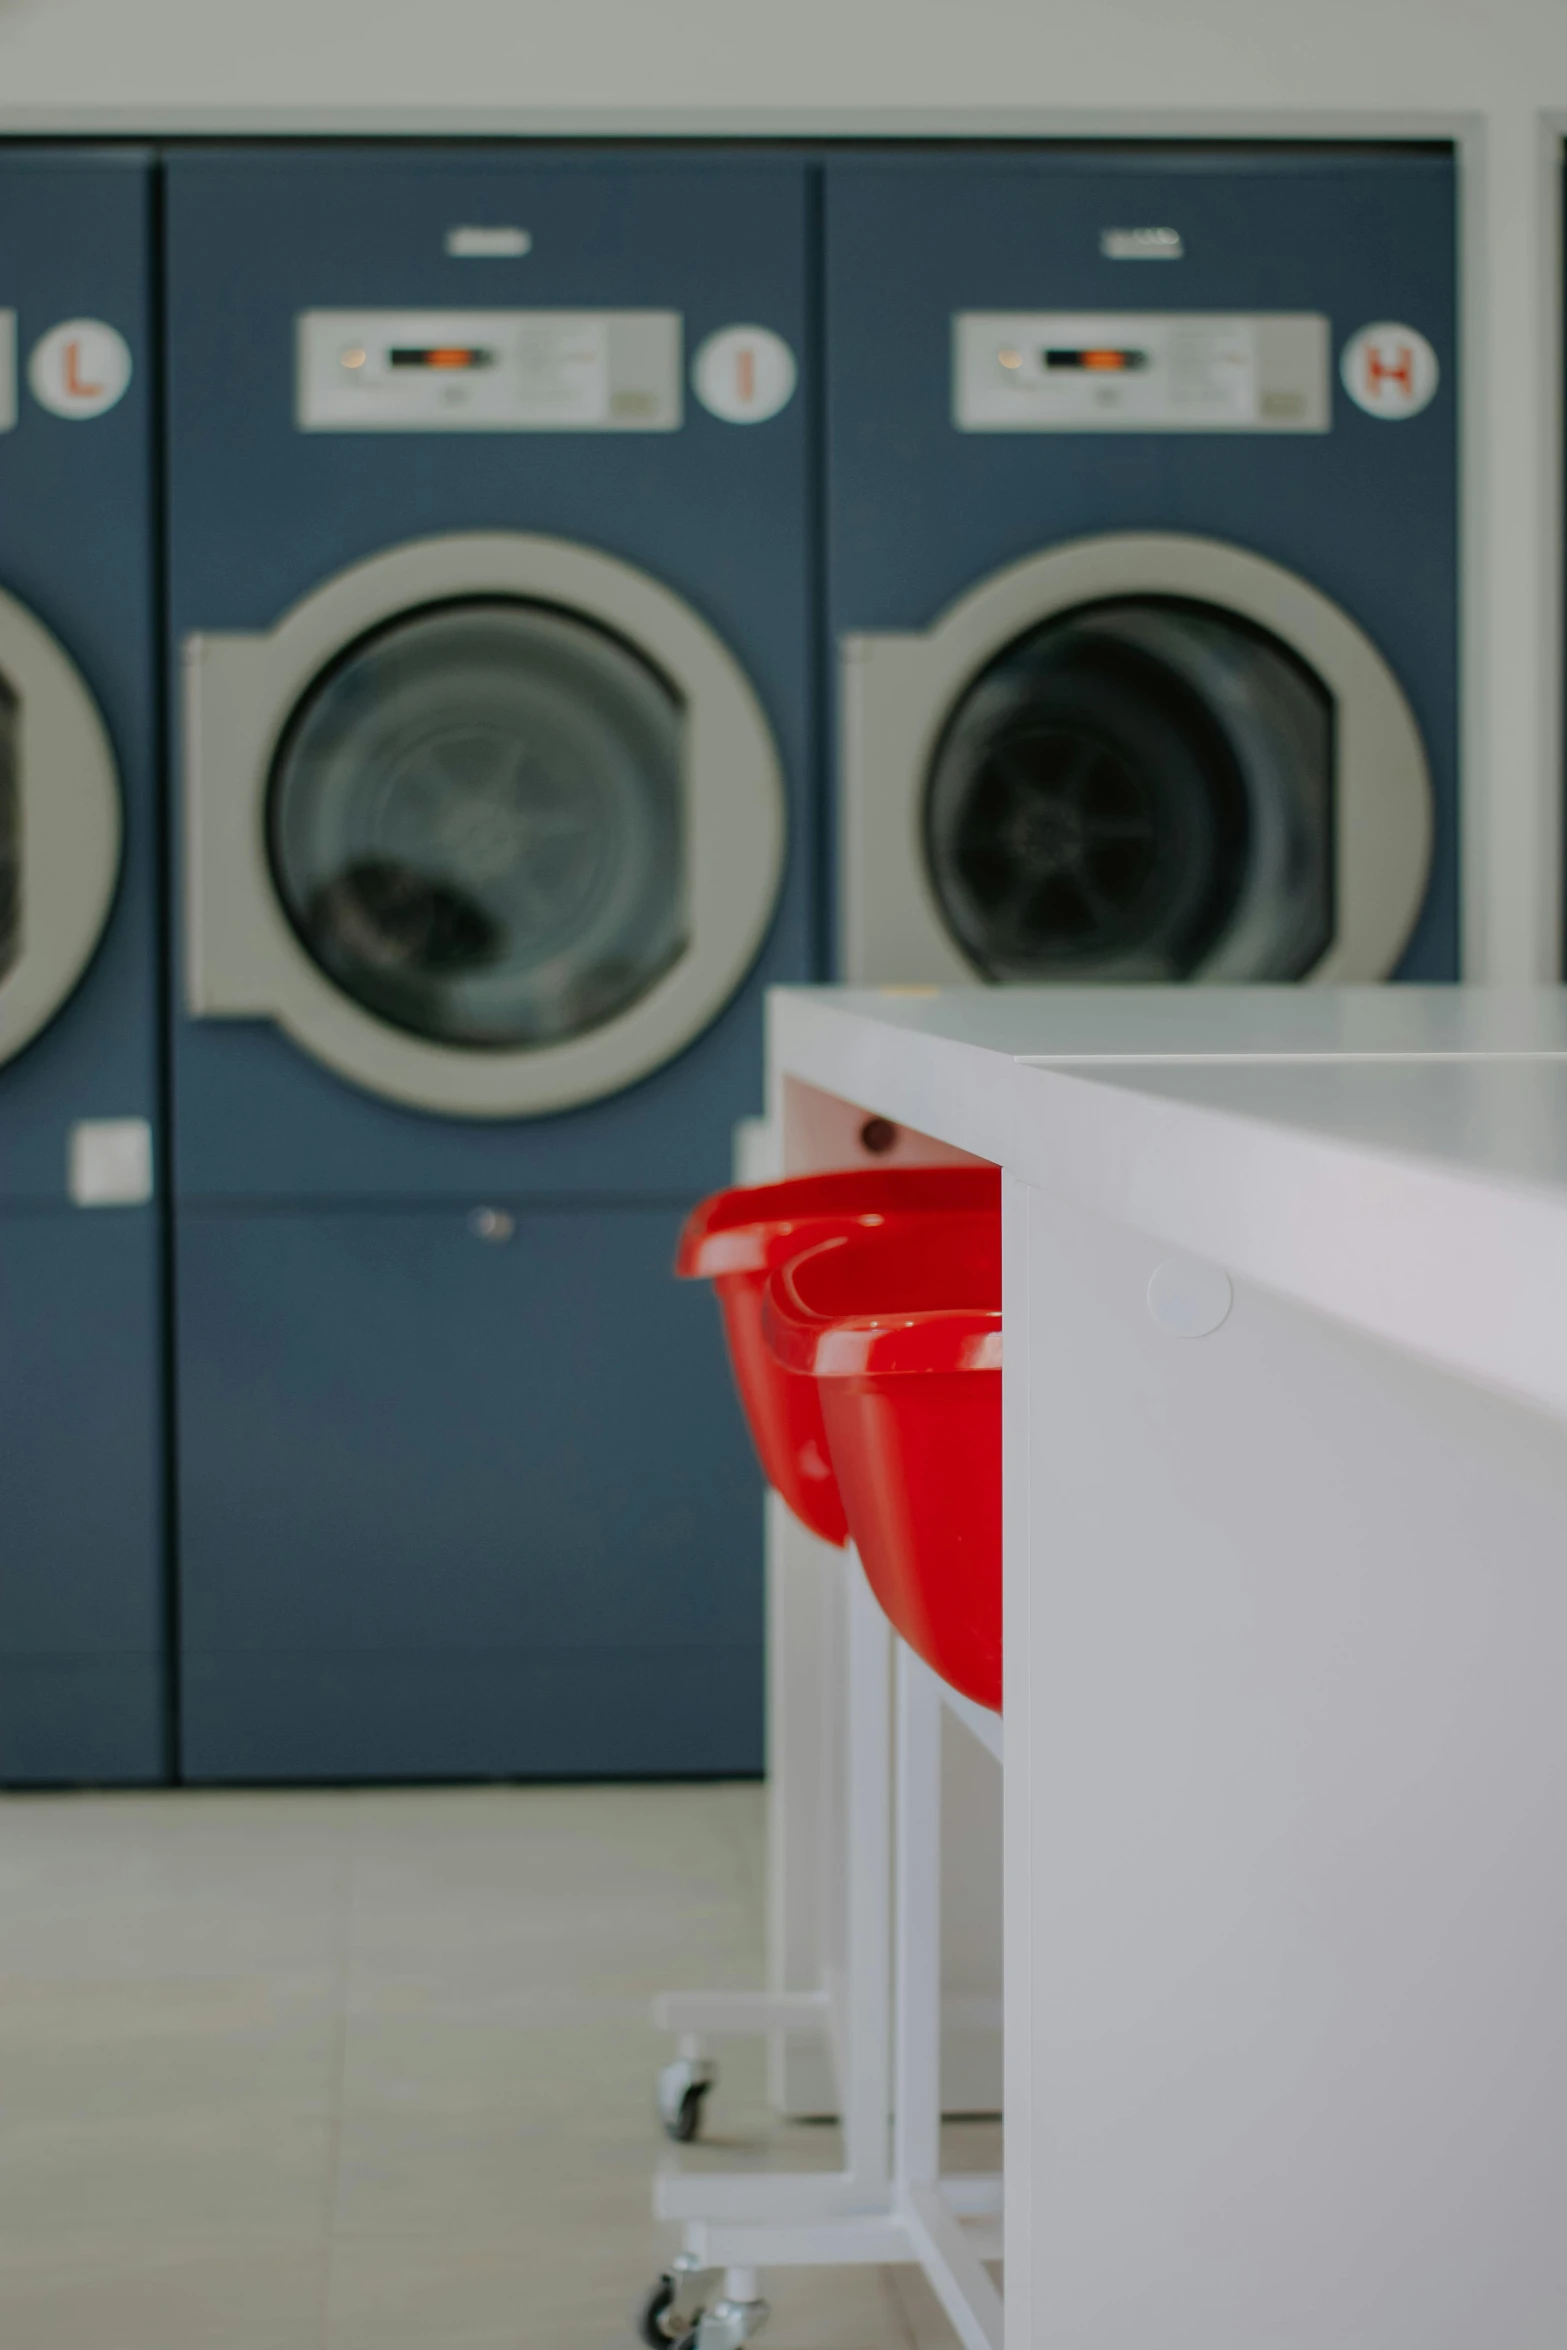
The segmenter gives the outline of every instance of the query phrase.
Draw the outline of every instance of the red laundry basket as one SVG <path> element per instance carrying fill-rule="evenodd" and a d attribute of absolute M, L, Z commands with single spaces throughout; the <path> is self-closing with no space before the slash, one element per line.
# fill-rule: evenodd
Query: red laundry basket
<path fill-rule="evenodd" d="M 773 1273 L 764 1294 L 763 1331 L 769 1351 L 790 1374 L 813 1374 L 848 1527 L 876 1596 L 899 1633 L 950 1685 L 987 1708 L 1001 1709 L 1001 1257 L 999 1212 L 932 1216 L 826 1240 Z"/>
<path fill-rule="evenodd" d="M 675 1261 L 677 1275 L 712 1278 L 721 1308 L 736 1382 L 765 1476 L 798 1518 L 818 1537 L 840 1546 L 847 1538 L 847 1524 L 829 1454 L 815 1380 L 786 1369 L 764 1346 L 761 1329 L 762 1295 L 769 1276 L 780 1264 L 828 1237 L 884 1228 L 890 1220 L 999 1208 L 999 1172 L 989 1167 L 900 1167 L 837 1171 L 722 1191 L 697 1206 L 684 1227 Z"/>

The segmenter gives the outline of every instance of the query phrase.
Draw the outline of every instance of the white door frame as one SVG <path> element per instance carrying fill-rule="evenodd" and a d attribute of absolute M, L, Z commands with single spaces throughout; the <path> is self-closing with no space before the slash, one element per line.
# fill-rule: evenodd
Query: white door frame
<path fill-rule="evenodd" d="M 73 991 L 98 945 L 114 896 L 123 844 L 120 793 L 113 749 L 90 687 L 55 637 L 16 599 L 0 590 L 0 677 L 15 697 L 16 763 L 20 814 L 21 952 L 0 983 L 0 1064 L 12 1059 L 46 1026 Z"/>
<path fill-rule="evenodd" d="M 684 600 L 632 565 L 572 542 L 517 532 L 457 533 L 405 543 L 351 566 L 316 588 L 265 633 L 192 635 L 185 644 L 186 1004 L 197 1017 L 271 1018 L 310 1054 L 367 1091 L 437 1114 L 492 1118 L 539 1115 L 605 1097 L 664 1064 L 716 1018 L 754 961 L 776 905 L 786 857 L 787 815 L 781 765 L 770 727 L 752 687 L 727 647 Z M 443 1046 L 398 1029 L 361 1007 L 315 963 L 286 917 L 271 875 L 266 806 L 275 753 L 298 703 L 330 661 L 364 635 L 416 607 L 483 596 L 533 600 L 609 630 L 642 650 L 682 697 L 685 741 L 682 776 L 688 942 L 670 969 L 627 1009 L 575 1040 L 522 1051 Z"/>

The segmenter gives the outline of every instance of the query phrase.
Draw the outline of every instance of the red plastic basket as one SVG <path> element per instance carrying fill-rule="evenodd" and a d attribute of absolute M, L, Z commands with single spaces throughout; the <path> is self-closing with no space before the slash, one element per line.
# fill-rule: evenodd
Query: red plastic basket
<path fill-rule="evenodd" d="M 998 1712 L 1001 1698 L 1001 1260 L 999 1212 L 949 1214 L 828 1240 L 776 1269 L 764 1293 L 763 1328 L 767 1348 L 789 1374 L 814 1377 L 847 1524 L 872 1587 L 895 1628 L 949 1685 Z"/>
<path fill-rule="evenodd" d="M 764 1345 L 761 1326 L 763 1290 L 773 1270 L 828 1237 L 883 1230 L 892 1220 L 999 1208 L 999 1172 L 987 1167 L 901 1167 L 837 1171 L 722 1191 L 700 1204 L 685 1224 L 676 1258 L 677 1275 L 712 1278 L 721 1309 L 737 1386 L 765 1476 L 798 1518 L 817 1536 L 839 1546 L 847 1539 L 847 1521 L 830 1458 L 819 1395 L 813 1378 L 787 1370 Z"/>

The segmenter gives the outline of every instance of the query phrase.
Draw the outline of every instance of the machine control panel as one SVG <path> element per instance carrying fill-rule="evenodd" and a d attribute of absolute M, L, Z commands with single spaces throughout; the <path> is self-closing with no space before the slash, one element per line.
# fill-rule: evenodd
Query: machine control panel
<path fill-rule="evenodd" d="M 297 319 L 296 421 L 302 430 L 346 432 L 555 431 L 676 431 L 682 422 L 682 319 L 670 311 L 591 312 L 512 309 L 497 311 L 308 311 Z"/>
<path fill-rule="evenodd" d="M 1330 321 L 1314 312 L 1220 316 L 1190 313 L 972 313 L 954 318 L 954 422 L 960 431 L 1323 432 L 1331 425 Z"/>

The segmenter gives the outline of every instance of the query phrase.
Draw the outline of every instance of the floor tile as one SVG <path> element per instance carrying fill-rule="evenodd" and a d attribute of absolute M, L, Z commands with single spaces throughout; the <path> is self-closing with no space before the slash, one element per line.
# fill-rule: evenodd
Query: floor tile
<path fill-rule="evenodd" d="M 68 2262 L 0 2267 L 0 2339 L 8 2350 L 321 2350 L 326 2294 L 326 2247 L 234 2250 L 205 2241 L 184 2246 L 157 2242 L 111 2250 L 76 2250 Z"/>
<path fill-rule="evenodd" d="M 668 2045 L 648 2020 L 655 1990 L 756 1984 L 762 1969 L 765 1799 L 758 1787 L 341 1790 L 0 1800 L 0 2343 L 10 2350 L 437 2350 L 630 2350 L 633 2315 L 672 2245 L 649 2218 L 654 2168 L 833 2168 L 841 2157 L 835 2130 L 777 2123 L 765 2107 L 760 2043 L 726 2045 L 703 2145 L 675 2153 L 656 2129 L 651 2090 Z M 885 2272 L 779 2272 L 768 2276 L 771 2350 L 952 2350 L 951 2330 L 912 2278 Z M 978 2131 L 952 2149 L 966 2169 L 995 2159 L 995 2134 Z"/>
<path fill-rule="evenodd" d="M 236 2117 L 217 2104 L 204 2113 L 168 2119 L 155 2110 L 111 2125 L 79 2125 L 63 2117 L 53 2129 L 0 2130 L 0 2241 L 69 2243 L 85 2237 L 159 2231 L 186 2242 L 210 2229 L 218 2235 L 311 2243 L 321 2234 L 328 2205 L 334 2134 L 328 2117 Z"/>

